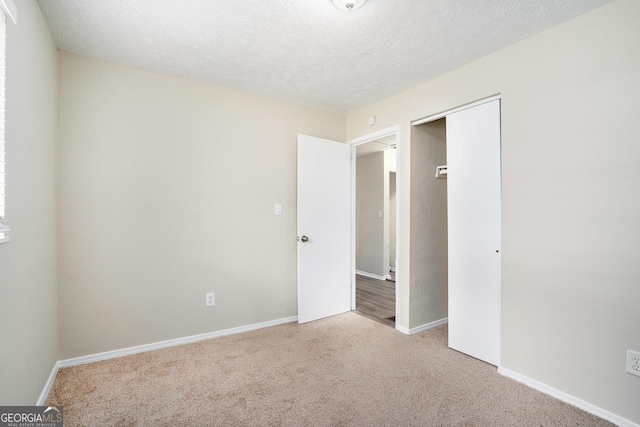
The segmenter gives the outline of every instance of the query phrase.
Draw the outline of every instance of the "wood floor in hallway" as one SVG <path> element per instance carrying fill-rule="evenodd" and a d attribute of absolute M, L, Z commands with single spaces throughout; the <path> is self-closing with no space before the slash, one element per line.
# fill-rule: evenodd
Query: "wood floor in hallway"
<path fill-rule="evenodd" d="M 359 314 L 395 328 L 395 282 L 384 280 L 379 280 L 359 275 L 356 275 L 356 308 L 355 312 Z"/>

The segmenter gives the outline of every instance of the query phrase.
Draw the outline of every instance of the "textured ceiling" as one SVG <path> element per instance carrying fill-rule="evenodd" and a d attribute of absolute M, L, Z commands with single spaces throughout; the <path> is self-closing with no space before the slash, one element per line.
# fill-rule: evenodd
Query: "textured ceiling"
<path fill-rule="evenodd" d="M 75 53 L 183 78 L 212 84 L 326 110 L 347 113 L 400 92 L 610 1 L 606 0 L 369 0 L 359 10 L 348 12 L 339 9 L 328 0 L 38 0 L 59 49 Z"/>

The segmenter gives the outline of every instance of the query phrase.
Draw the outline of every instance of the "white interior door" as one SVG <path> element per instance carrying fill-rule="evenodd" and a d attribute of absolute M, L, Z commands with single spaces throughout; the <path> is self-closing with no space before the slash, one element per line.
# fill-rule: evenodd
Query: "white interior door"
<path fill-rule="evenodd" d="M 298 322 L 304 323 L 351 310 L 351 145 L 304 135 L 298 135 L 298 265 Z"/>
<path fill-rule="evenodd" d="M 500 362 L 500 305 L 501 181 L 500 148 L 500 100 L 490 102 L 466 109 L 446 116 L 447 158 L 448 170 L 447 179 L 448 217 L 449 343 L 450 347 L 497 366 Z"/>

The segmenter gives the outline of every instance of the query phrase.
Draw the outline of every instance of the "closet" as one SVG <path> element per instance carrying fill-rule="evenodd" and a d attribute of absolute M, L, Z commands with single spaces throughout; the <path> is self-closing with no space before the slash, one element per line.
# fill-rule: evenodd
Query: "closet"
<path fill-rule="evenodd" d="M 500 99 L 483 100 L 431 118 L 418 121 L 414 125 L 428 124 L 432 121 L 446 119 L 446 166 L 441 164 L 435 168 L 435 179 L 446 181 L 447 231 L 447 260 L 449 347 L 497 366 L 500 360 L 501 204 L 501 166 Z"/>

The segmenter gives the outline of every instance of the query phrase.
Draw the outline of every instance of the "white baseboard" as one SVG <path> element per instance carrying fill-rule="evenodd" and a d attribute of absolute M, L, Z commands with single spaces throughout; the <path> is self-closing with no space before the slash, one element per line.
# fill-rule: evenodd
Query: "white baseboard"
<path fill-rule="evenodd" d="M 408 335 L 414 334 L 448 323 L 448 318 L 444 318 L 439 320 L 413 328 L 409 329 L 403 327 L 396 324 L 396 330 Z"/>
<path fill-rule="evenodd" d="M 541 392 L 556 398 L 564 402 L 572 405 L 622 427 L 640 427 L 640 425 L 619 416 L 578 398 L 556 389 L 545 384 L 500 366 L 497 371 L 502 375 L 524 384 Z"/>
<path fill-rule="evenodd" d="M 264 328 L 297 321 L 297 316 L 281 319 L 217 331 L 163 341 L 101 353 L 64 360 L 58 362 L 60 368 L 68 367 L 135 354 L 164 348 L 191 343 L 213 338 L 241 333 Z"/>
<path fill-rule="evenodd" d="M 41 406 L 49 393 L 59 369 L 130 355 L 196 342 L 209 339 L 251 331 L 273 326 L 294 322 L 298 320 L 298 316 L 294 316 L 285 318 L 217 331 L 174 339 L 116 350 L 63 360 L 56 362 L 39 398 L 37 404 Z"/>
<path fill-rule="evenodd" d="M 359 275 L 375 279 L 379 280 L 383 280 L 383 281 L 390 277 L 389 275 L 383 276 L 378 275 L 371 273 L 366 272 L 358 270 L 356 270 L 356 274 Z"/>
<path fill-rule="evenodd" d="M 43 406 L 48 395 L 52 387 L 60 367 L 60 361 L 55 363 L 41 394 L 40 395 L 36 403 L 36 406 Z"/>
<path fill-rule="evenodd" d="M 390 265 L 389 270 L 392 272 L 396 272 L 396 268 L 395 267 L 391 267 Z"/>

